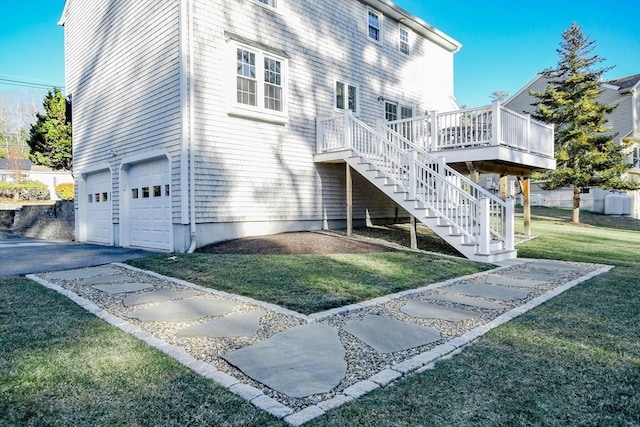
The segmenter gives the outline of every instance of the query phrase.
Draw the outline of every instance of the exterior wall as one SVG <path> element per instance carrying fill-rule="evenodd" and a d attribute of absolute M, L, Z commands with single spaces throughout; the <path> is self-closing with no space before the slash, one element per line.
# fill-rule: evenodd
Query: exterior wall
<path fill-rule="evenodd" d="M 223 239 L 298 229 L 315 229 L 345 221 L 345 165 L 314 164 L 317 117 L 343 114 L 334 108 L 336 80 L 359 87 L 358 117 L 373 127 L 384 115 L 384 99 L 412 106 L 416 115 L 432 110 L 448 111 L 457 107 L 453 98 L 453 52 L 411 31 L 411 56 L 399 52 L 399 22 L 384 16 L 382 20 L 382 44 L 367 39 L 367 6 L 361 1 L 332 0 L 327 2 L 279 0 L 277 11 L 255 0 L 142 0 L 134 2 L 67 0 L 64 19 L 66 51 L 67 94 L 72 96 L 74 131 L 74 171 L 77 177 L 77 235 L 81 241 L 86 234 L 86 178 L 89 173 L 108 169 L 112 176 L 111 202 L 114 232 L 113 244 L 120 244 L 127 229 L 122 196 L 128 194 L 126 174 L 128 165 L 161 155 L 171 160 L 173 231 L 176 251 L 184 251 L 189 245 L 189 167 L 186 152 L 192 134 L 195 164 L 195 208 L 199 246 Z M 235 43 L 245 44 L 287 59 L 285 72 L 286 114 L 277 119 L 237 115 L 232 110 L 236 84 Z M 396 218 L 396 205 L 354 173 L 354 215 L 356 220 Z"/>
<path fill-rule="evenodd" d="M 379 97 L 414 105 L 418 114 L 434 109 L 453 110 L 453 53 L 413 34 L 412 56 L 400 54 L 398 44 L 399 22 L 383 17 L 383 44 L 378 44 L 367 39 L 367 6 L 357 1 L 337 1 L 317 2 L 279 1 L 277 12 L 250 0 L 240 1 L 195 1 L 194 16 L 195 111 L 197 214 L 200 229 L 215 229 L 211 224 L 237 224 L 233 229 L 246 230 L 250 223 L 282 223 L 282 230 L 288 230 L 292 221 L 304 222 L 313 229 L 345 219 L 345 165 L 323 165 L 313 163 L 316 141 L 316 118 L 342 114 L 333 107 L 336 79 L 357 86 L 359 90 L 359 118 L 372 126 L 384 115 L 384 104 Z M 235 94 L 235 47 L 233 37 L 268 52 L 276 52 L 288 58 L 288 120 L 282 124 L 230 114 Z M 395 217 L 395 205 L 358 176 L 354 176 L 354 215 L 356 219 Z M 243 231 L 232 237 L 227 226 L 218 239 L 240 237 Z"/>
<path fill-rule="evenodd" d="M 119 173 L 122 159 L 152 150 L 164 149 L 173 156 L 175 174 L 172 181 L 174 199 L 178 202 L 180 194 L 179 166 L 181 145 L 180 60 L 179 2 L 173 1 L 141 0 L 133 2 L 102 0 L 88 1 L 68 0 L 64 15 L 67 96 L 72 96 L 74 171 L 80 181 L 83 175 L 98 168 L 109 167 L 113 173 L 112 201 L 114 225 L 120 221 Z M 85 200 L 84 193 L 75 198 L 82 204 Z"/>

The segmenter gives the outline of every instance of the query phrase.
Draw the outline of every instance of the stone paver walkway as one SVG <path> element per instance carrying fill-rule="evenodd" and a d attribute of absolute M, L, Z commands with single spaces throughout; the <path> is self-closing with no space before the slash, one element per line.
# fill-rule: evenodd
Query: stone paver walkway
<path fill-rule="evenodd" d="M 493 328 L 506 322 L 577 284 L 609 270 L 610 266 L 529 260 L 521 260 L 498 269 L 307 316 L 275 305 L 217 291 L 120 264 L 28 276 L 34 280 L 67 296 L 89 311 L 165 352 L 198 373 L 250 401 L 256 406 L 296 427 L 332 409 L 413 372 L 431 367 L 439 359 L 460 350 Z"/>

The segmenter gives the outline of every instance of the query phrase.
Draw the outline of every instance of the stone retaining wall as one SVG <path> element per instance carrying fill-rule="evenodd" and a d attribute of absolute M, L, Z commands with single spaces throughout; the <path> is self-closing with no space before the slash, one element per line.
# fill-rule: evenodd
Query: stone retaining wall
<path fill-rule="evenodd" d="M 75 234 L 74 201 L 58 201 L 52 204 L 42 205 L 26 205 L 9 209 L 4 209 L 0 210 L 0 229 L 20 236 L 57 240 L 75 240 Z"/>

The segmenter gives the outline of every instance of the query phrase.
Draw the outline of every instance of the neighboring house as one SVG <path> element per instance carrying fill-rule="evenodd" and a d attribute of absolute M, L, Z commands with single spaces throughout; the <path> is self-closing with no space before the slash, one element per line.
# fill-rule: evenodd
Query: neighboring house
<path fill-rule="evenodd" d="M 287 231 L 350 227 L 357 224 L 393 221 L 410 214 L 434 228 L 467 256 L 485 260 L 514 257 L 510 206 L 493 199 L 450 167 L 436 162 L 425 151 L 447 153 L 446 162 L 462 172 L 477 159 L 481 165 L 530 170 L 553 167 L 553 130 L 516 115 L 502 123 L 518 129 L 528 125 L 538 128 L 533 152 L 521 136 L 507 143 L 491 130 L 491 116 L 483 109 L 438 115 L 434 111 L 451 111 L 457 108 L 453 95 L 453 59 L 461 44 L 387 0 L 300 1 L 296 0 L 141 0 L 132 3 L 114 0 L 67 0 L 61 21 L 65 29 L 66 89 L 72 100 L 74 135 L 74 169 L 77 187 L 77 238 L 81 241 L 182 252 L 217 241 Z M 505 117 L 506 112 L 497 104 L 493 106 L 493 121 Z M 379 152 L 368 159 L 361 158 L 374 146 Z M 480 202 L 492 205 L 491 212 L 481 210 Z M 416 170 L 414 164 L 425 166 L 429 170 Z"/>
<path fill-rule="evenodd" d="M 629 153 L 628 162 L 632 164 L 632 168 L 627 172 L 627 178 L 633 181 L 640 182 L 640 73 L 601 84 L 602 92 L 598 101 L 608 104 L 619 105 L 614 111 L 606 116 L 607 122 L 612 134 L 617 134 L 616 141 L 626 146 Z M 539 75 L 504 103 L 506 107 L 517 112 L 530 113 L 535 109 L 536 99 L 529 95 L 529 91 L 544 91 L 548 82 L 543 76 Z M 533 183 L 532 188 L 532 199 L 542 206 L 559 207 L 572 207 L 573 190 L 569 188 L 550 191 L 542 190 L 542 183 Z M 587 210 L 600 213 L 605 213 L 606 209 L 605 199 L 611 192 L 598 188 L 585 188 L 582 194 L 581 207 Z M 631 199 L 630 208 L 628 214 L 635 218 L 640 218 L 640 190 L 625 192 Z"/>
<path fill-rule="evenodd" d="M 45 166 L 33 165 L 31 161 L 27 160 L 19 160 L 17 171 L 11 161 L 4 159 L 0 159 L 0 181 L 9 182 L 13 182 L 17 172 L 24 178 L 22 179 L 42 182 L 49 188 L 51 200 L 59 200 L 54 189 L 58 184 L 67 183 L 74 183 L 73 175 L 68 171 L 60 170 L 54 170 Z"/>

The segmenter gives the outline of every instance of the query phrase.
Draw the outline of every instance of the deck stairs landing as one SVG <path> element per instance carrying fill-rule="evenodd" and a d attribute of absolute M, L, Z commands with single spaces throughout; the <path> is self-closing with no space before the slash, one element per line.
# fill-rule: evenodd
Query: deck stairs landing
<path fill-rule="evenodd" d="M 482 262 L 492 263 L 516 258 L 517 253 L 514 247 L 514 200 L 503 201 L 447 165 L 444 157 L 435 157 L 390 128 L 375 130 L 348 113 L 342 116 L 318 120 L 318 153 L 315 161 L 343 161 L 369 181 L 400 206 L 454 247 L 467 258 Z"/>

